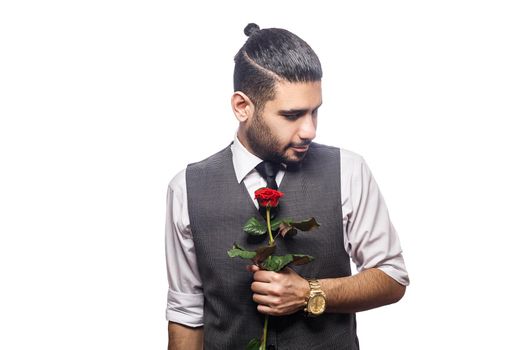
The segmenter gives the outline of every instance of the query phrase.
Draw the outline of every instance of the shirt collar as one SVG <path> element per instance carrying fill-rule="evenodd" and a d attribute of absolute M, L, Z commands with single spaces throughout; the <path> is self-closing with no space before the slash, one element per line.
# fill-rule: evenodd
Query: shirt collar
<path fill-rule="evenodd" d="M 248 151 L 241 143 L 238 138 L 236 132 L 233 143 L 231 147 L 233 164 L 236 176 L 238 183 L 241 183 L 244 179 L 257 165 L 263 161 L 263 160 Z"/>

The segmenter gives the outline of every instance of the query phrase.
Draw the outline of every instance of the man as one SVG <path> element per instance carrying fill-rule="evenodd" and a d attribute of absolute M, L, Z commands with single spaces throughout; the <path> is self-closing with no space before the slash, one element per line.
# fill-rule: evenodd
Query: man
<path fill-rule="evenodd" d="M 322 68 L 317 56 L 306 42 L 286 30 L 273 28 L 260 30 L 257 25 L 251 24 L 244 29 L 248 39 L 235 57 L 234 92 L 231 101 L 233 111 L 240 124 L 233 144 L 204 161 L 190 165 L 172 180 L 168 189 L 166 239 L 166 248 L 169 285 L 167 313 L 170 349 L 243 349 L 251 338 L 260 336 L 265 316 L 269 314 L 268 349 L 359 349 L 355 328 L 355 313 L 395 302 L 401 299 L 409 282 L 396 232 L 390 221 L 386 206 L 370 171 L 362 157 L 352 152 L 313 143 L 316 133 L 318 110 L 322 103 L 321 88 Z M 258 213 L 254 193 L 259 188 L 269 186 L 274 180 L 284 194 L 277 216 L 298 219 L 314 217 L 322 224 L 317 230 L 287 238 L 278 247 L 278 253 L 300 253 L 312 255 L 316 258 L 309 264 L 285 269 L 280 272 L 263 271 L 255 266 L 243 270 L 244 260 L 228 258 L 226 251 L 236 242 L 245 247 L 254 249 L 262 243 L 247 236 L 242 229 L 244 222 Z M 359 273 L 351 275 L 350 258 L 356 263 Z M 307 303 L 315 298 L 321 301 L 316 305 Z M 259 163 L 266 165 L 266 172 L 260 169 Z"/>

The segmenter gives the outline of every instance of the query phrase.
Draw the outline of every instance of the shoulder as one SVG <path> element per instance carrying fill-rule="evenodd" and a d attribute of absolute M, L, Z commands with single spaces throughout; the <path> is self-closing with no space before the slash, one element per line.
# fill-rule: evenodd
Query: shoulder
<path fill-rule="evenodd" d="M 174 193 L 180 193 L 184 191 L 185 191 L 186 183 L 186 169 L 183 169 L 174 176 L 169 183 L 169 190 L 170 190 Z"/>
<path fill-rule="evenodd" d="M 218 152 L 200 161 L 188 164 L 187 167 L 178 172 L 171 180 L 169 183 L 169 189 L 174 193 L 182 193 L 186 191 L 186 179 L 188 173 L 195 174 L 193 173 L 205 172 L 210 169 L 210 165 L 219 164 L 223 161 L 225 157 L 231 156 L 230 144 L 229 146 Z"/>
<path fill-rule="evenodd" d="M 336 147 L 312 142 L 309 147 L 308 153 L 305 160 L 309 159 L 307 160 L 315 163 L 322 160 L 332 162 L 337 161 L 340 157 L 340 149 Z"/>
<path fill-rule="evenodd" d="M 367 164 L 366 163 L 363 156 L 353 151 L 348 150 L 344 149 L 340 149 L 341 163 L 344 164 L 350 164 L 356 166 L 361 166 L 365 164 Z"/>
<path fill-rule="evenodd" d="M 313 142 L 310 144 L 310 148 L 311 150 L 324 151 L 335 151 L 337 152 L 341 149 L 340 148 L 333 146 Z"/>
<path fill-rule="evenodd" d="M 169 183 L 169 187 L 173 190 L 175 190 L 178 188 L 185 187 L 187 173 L 193 171 L 197 170 L 202 170 L 206 169 L 208 165 L 218 162 L 222 158 L 226 152 L 230 151 L 230 145 L 224 149 L 200 161 L 188 164 L 187 167 L 178 172 L 171 180 Z"/>
<path fill-rule="evenodd" d="M 335 154 L 339 157 L 340 165 L 341 178 L 343 182 L 350 180 L 356 181 L 362 181 L 366 178 L 371 176 L 370 171 L 366 162 L 363 156 L 356 152 L 347 149 L 324 145 L 320 144 L 316 144 L 313 149 L 321 150 L 321 152 L 330 153 L 333 155 Z"/>
<path fill-rule="evenodd" d="M 323 144 L 315 143 L 311 143 L 311 150 L 321 153 L 325 153 L 338 154 L 340 158 L 342 165 L 351 166 L 361 166 L 367 163 L 364 160 L 363 156 L 353 151 L 333 146 Z"/>
<path fill-rule="evenodd" d="M 205 170 L 211 166 L 219 165 L 223 163 L 225 159 L 231 159 L 232 155 L 231 148 L 231 144 L 225 148 L 218 152 L 200 161 L 194 163 L 190 163 L 186 168 L 190 171 L 201 171 Z"/>
<path fill-rule="evenodd" d="M 341 178 L 344 183 L 348 181 L 357 184 L 363 185 L 374 181 L 373 176 L 365 157 L 358 153 L 345 149 L 341 149 Z"/>

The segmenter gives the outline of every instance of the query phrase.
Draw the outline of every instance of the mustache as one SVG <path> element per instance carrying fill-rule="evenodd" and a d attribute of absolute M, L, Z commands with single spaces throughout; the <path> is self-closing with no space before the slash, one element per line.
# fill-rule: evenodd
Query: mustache
<path fill-rule="evenodd" d="M 304 141 L 299 143 L 293 143 L 289 144 L 289 147 L 300 147 L 309 146 L 312 142 L 312 140 L 306 140 L 308 141 Z"/>

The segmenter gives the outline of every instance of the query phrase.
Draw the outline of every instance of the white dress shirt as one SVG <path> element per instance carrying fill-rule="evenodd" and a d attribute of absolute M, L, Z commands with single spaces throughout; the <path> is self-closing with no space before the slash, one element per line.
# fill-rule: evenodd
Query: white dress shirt
<path fill-rule="evenodd" d="M 369 268 L 378 268 L 403 285 L 408 285 L 409 281 L 398 236 L 390 220 L 387 208 L 377 185 L 362 156 L 350 151 L 341 149 L 341 199 L 344 245 L 349 256 L 355 264 L 359 272 Z M 167 197 L 166 232 L 166 258 L 169 286 L 166 316 L 168 320 L 194 327 L 203 326 L 203 303 L 202 282 L 198 270 L 188 211 L 186 184 L 186 171 L 184 170 L 175 176 L 169 185 Z M 266 182 L 254 168 L 263 161 L 248 151 L 236 137 L 231 147 L 233 158 L 233 164 L 238 183 L 243 182 L 252 198 L 254 205 L 259 206 L 253 195 L 257 189 L 266 186 Z M 276 176 L 277 185 L 281 182 L 285 173 L 282 169 Z"/>

